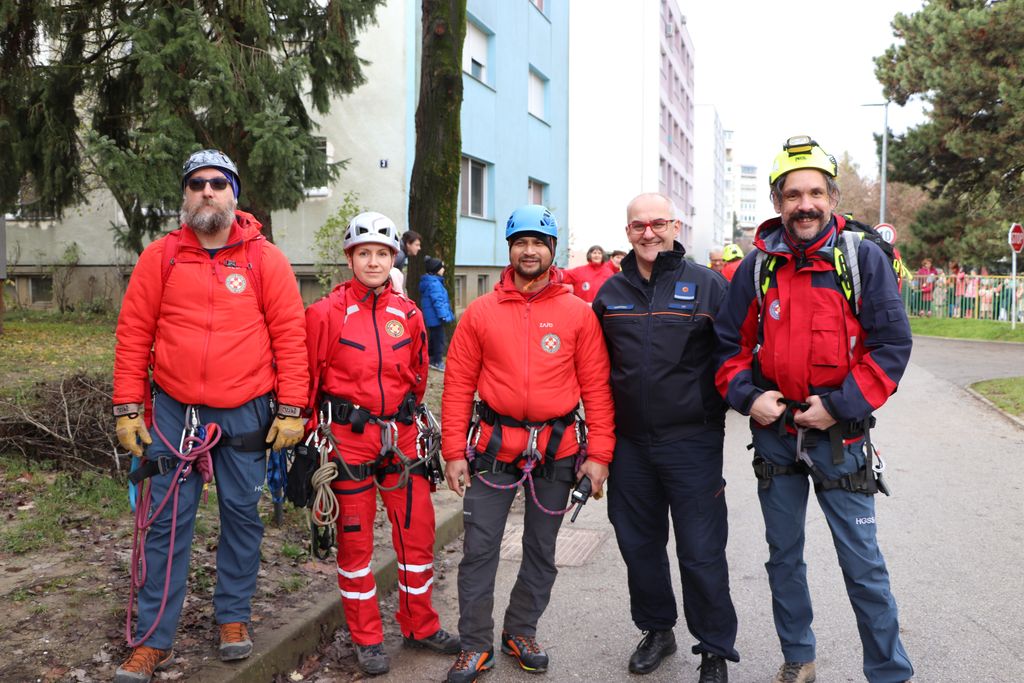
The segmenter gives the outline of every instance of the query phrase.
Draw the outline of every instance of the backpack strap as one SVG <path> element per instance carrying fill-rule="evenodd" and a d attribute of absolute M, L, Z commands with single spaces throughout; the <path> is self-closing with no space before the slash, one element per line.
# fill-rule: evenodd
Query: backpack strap
<path fill-rule="evenodd" d="M 861 277 L 859 269 L 859 260 L 857 254 L 860 242 L 863 237 L 863 233 L 844 230 L 839 232 L 838 246 L 833 248 L 833 255 L 836 275 L 842 290 L 855 316 L 859 315 L 859 303 L 861 296 Z"/>
<path fill-rule="evenodd" d="M 165 243 L 163 253 L 163 260 L 161 266 L 161 287 L 164 286 L 169 278 L 172 268 L 175 264 L 180 245 L 181 233 L 180 228 L 169 233 L 165 238 Z"/>
<path fill-rule="evenodd" d="M 779 258 L 774 255 L 769 255 L 759 249 L 755 251 L 754 274 L 754 286 L 758 304 L 758 309 L 760 310 L 770 284 L 770 275 L 774 272 L 778 265 Z"/>

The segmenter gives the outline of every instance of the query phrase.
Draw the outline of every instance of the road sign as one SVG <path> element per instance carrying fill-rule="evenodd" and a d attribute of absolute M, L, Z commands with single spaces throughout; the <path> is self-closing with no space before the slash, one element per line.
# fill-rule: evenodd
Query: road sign
<path fill-rule="evenodd" d="M 896 229 L 891 224 L 885 223 L 881 223 L 874 227 L 884 241 L 890 244 L 895 244 L 897 237 Z"/>
<path fill-rule="evenodd" d="M 1024 228 L 1019 222 L 1011 225 L 1008 235 L 1008 241 L 1010 246 L 1016 253 L 1020 253 L 1024 247 Z"/>

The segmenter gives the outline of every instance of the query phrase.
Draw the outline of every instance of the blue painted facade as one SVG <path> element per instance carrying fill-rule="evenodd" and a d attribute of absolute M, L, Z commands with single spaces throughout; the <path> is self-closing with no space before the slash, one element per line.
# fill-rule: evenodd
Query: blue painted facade
<path fill-rule="evenodd" d="M 482 81 L 464 70 L 464 98 L 461 115 L 463 154 L 488 165 L 484 218 L 459 215 L 455 263 L 465 266 L 505 266 L 509 253 L 504 237 L 505 220 L 515 208 L 529 202 L 528 185 L 531 180 L 544 184 L 543 201 L 554 213 L 559 224 L 557 264 L 566 264 L 568 239 L 568 0 L 545 0 L 543 12 L 528 0 L 468 0 L 467 19 L 488 36 L 486 74 Z M 530 72 L 544 83 L 542 117 L 528 113 Z"/>

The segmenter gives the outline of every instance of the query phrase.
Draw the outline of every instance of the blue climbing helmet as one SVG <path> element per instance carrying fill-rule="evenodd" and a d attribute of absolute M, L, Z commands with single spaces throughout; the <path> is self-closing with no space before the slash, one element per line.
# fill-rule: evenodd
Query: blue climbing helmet
<path fill-rule="evenodd" d="M 532 233 L 548 242 L 553 254 L 554 245 L 558 237 L 558 228 L 556 219 L 545 206 L 534 204 L 529 204 L 516 209 L 510 216 L 506 225 L 506 239 L 510 244 L 516 237 L 526 233 Z"/>
<path fill-rule="evenodd" d="M 183 165 L 181 175 L 181 188 L 184 192 L 186 182 L 193 172 L 203 168 L 215 168 L 224 172 L 231 183 L 236 200 L 240 193 L 240 182 L 236 165 L 228 156 L 219 150 L 211 149 L 204 149 L 191 154 Z"/>

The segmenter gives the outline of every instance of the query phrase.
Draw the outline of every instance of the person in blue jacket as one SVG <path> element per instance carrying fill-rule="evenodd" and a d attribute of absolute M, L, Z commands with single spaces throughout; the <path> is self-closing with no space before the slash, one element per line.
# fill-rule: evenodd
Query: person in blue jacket
<path fill-rule="evenodd" d="M 445 368 L 443 358 L 446 345 L 446 335 L 444 325 L 453 321 L 454 317 L 443 278 L 445 265 L 441 259 L 428 256 L 425 260 L 426 273 L 420 278 L 419 287 L 421 298 L 420 303 L 428 333 L 428 346 L 429 364 L 431 368 L 443 372 Z"/>

